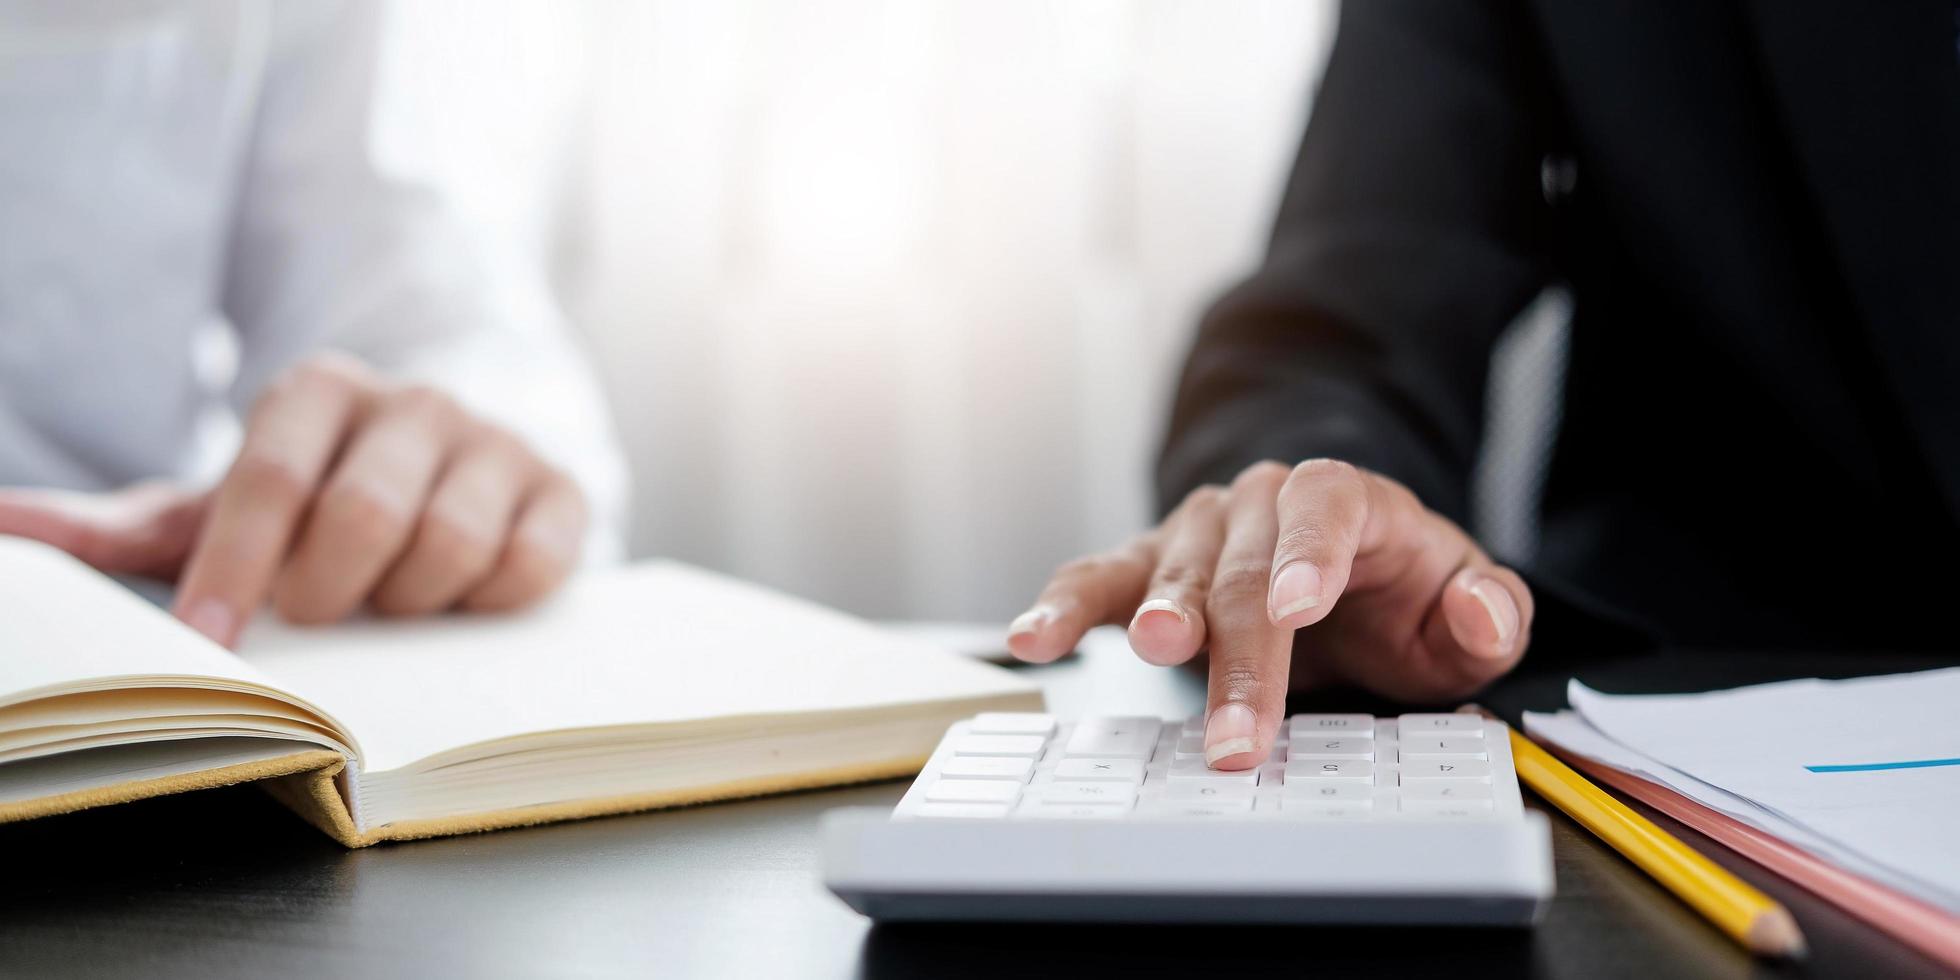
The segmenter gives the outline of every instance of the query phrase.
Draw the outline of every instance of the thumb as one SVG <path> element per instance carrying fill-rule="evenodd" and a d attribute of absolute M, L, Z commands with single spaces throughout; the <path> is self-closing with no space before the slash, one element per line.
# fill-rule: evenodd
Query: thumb
<path fill-rule="evenodd" d="M 203 516 L 208 495 L 155 480 L 113 491 L 92 493 L 39 488 L 0 488 L 0 532 L 45 542 L 102 571 L 174 580 L 186 559 Z"/>
<path fill-rule="evenodd" d="M 1422 640 L 1436 677 L 1450 679 L 1467 691 L 1479 688 L 1516 667 L 1528 644 L 1534 606 L 1529 587 L 1514 571 L 1484 560 L 1474 560 L 1449 578 L 1423 626 Z"/>

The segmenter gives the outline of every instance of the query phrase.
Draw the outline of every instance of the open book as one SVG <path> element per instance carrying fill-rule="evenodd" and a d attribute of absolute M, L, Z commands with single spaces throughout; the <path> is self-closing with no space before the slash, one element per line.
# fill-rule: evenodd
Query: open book
<path fill-rule="evenodd" d="M 144 600 L 55 549 L 20 539 L 0 539 L 0 823 L 252 779 L 345 845 L 459 833 L 916 773 L 949 723 L 983 710 L 1039 709 L 1039 689 L 1012 673 L 905 641 L 835 612 L 680 565 L 658 562 L 581 576 L 538 608 L 514 615 L 359 623 L 313 630 L 254 626 L 235 655 L 205 639 Z"/>

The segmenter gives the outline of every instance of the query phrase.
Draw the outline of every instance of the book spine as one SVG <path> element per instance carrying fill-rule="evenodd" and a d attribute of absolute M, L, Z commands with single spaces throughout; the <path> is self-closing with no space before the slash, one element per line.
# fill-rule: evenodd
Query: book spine
<path fill-rule="evenodd" d="M 363 809 L 360 788 L 361 783 L 359 759 L 348 758 L 344 770 L 338 778 L 338 785 L 345 800 L 348 814 L 357 833 L 366 835 L 368 826 Z"/>
<path fill-rule="evenodd" d="M 260 784 L 267 792 L 305 820 L 349 848 L 366 846 L 379 840 L 357 827 L 343 791 L 341 778 L 349 767 L 347 761 L 335 754 L 330 766 L 265 781 Z"/>
<path fill-rule="evenodd" d="M 59 794 L 0 805 L 0 824 L 31 819 L 162 796 L 251 782 L 304 778 L 315 772 L 329 770 L 337 772 L 344 760 L 337 752 L 321 749 L 298 752 L 276 758 L 158 778 L 134 780 L 70 793 Z"/>

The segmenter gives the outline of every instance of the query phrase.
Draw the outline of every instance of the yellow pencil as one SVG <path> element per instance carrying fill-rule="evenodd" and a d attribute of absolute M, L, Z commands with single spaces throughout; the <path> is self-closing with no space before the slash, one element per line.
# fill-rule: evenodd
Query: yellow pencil
<path fill-rule="evenodd" d="M 1513 729 L 1509 736 L 1517 775 L 1531 788 L 1629 859 L 1741 944 L 1757 954 L 1801 957 L 1806 949 L 1803 937 L 1790 913 L 1776 901 L 1741 880 L 1630 809 Z"/>

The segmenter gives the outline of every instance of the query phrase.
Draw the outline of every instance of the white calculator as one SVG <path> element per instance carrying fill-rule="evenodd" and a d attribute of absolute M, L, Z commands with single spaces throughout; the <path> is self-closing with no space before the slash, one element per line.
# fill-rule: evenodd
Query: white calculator
<path fill-rule="evenodd" d="M 1091 717 L 1069 724 L 1042 713 L 987 713 L 952 725 L 894 811 L 859 807 L 827 813 L 824 830 L 825 884 L 853 908 L 879 921 L 1046 921 L 1529 925 L 1540 916 L 1554 889 L 1548 826 L 1542 814 L 1522 808 L 1505 725 L 1473 714 L 1301 714 L 1290 717 L 1267 761 L 1245 772 L 1211 770 L 1202 756 L 1202 722 L 1139 717 Z"/>

